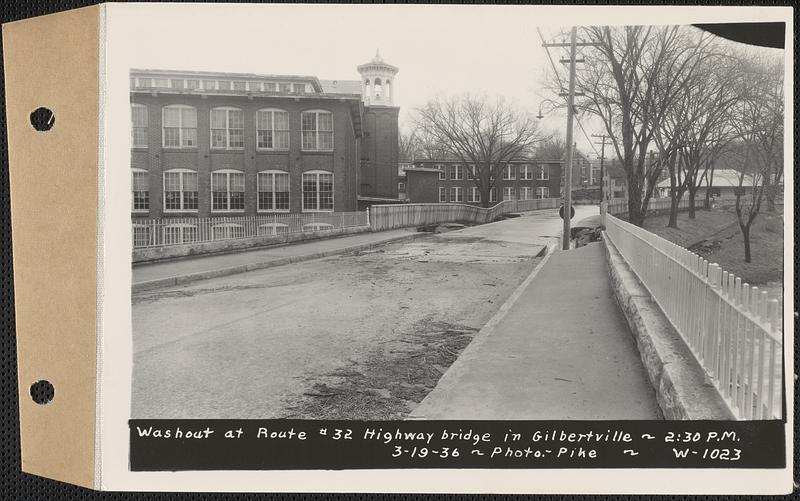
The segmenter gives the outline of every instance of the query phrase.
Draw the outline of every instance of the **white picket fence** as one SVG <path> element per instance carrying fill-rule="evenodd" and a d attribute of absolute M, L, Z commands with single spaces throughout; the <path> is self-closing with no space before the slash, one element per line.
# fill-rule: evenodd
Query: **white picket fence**
<path fill-rule="evenodd" d="M 372 231 L 381 231 L 390 229 L 458 221 L 480 224 L 491 222 L 508 213 L 558 208 L 561 202 L 557 197 L 546 199 L 516 200 L 502 201 L 492 207 L 484 208 L 473 205 L 457 203 L 431 203 L 380 205 L 373 205 L 370 209 L 370 226 Z"/>
<path fill-rule="evenodd" d="M 606 202 L 609 213 L 619 215 L 628 213 L 628 203 L 626 199 L 611 199 Z M 648 212 L 653 211 L 669 210 L 671 207 L 671 199 L 669 197 L 653 198 L 648 201 Z M 717 207 L 735 207 L 736 200 L 735 197 L 724 197 L 713 200 Z M 689 209 L 689 198 L 683 197 L 678 203 L 678 210 Z M 699 210 L 703 208 L 705 203 L 705 198 L 695 198 L 695 207 Z M 743 197 L 742 203 L 746 206 L 750 204 L 750 196 Z"/>
<path fill-rule="evenodd" d="M 750 285 L 698 255 L 641 228 L 621 220 L 606 212 L 603 217 L 607 235 L 692 351 L 734 414 L 740 419 L 773 419 L 781 417 L 782 360 L 783 332 L 780 302 L 768 299 L 768 293 Z"/>
<path fill-rule="evenodd" d="M 158 247 L 219 240 L 225 240 L 296 233 L 322 232 L 336 229 L 368 226 L 368 212 L 331 212 L 266 214 L 254 216 L 242 216 L 199 218 L 188 217 L 180 218 L 146 219 L 136 219 L 132 220 L 133 248 Z"/>

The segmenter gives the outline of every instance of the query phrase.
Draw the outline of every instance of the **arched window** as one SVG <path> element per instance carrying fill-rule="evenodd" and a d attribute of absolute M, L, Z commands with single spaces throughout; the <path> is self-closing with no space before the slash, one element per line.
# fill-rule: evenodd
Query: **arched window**
<path fill-rule="evenodd" d="M 258 231 L 259 235 L 274 235 L 285 234 L 289 233 L 289 226 L 284 223 L 267 223 L 259 226 Z"/>
<path fill-rule="evenodd" d="M 313 223 L 308 223 L 303 225 L 302 229 L 304 232 L 311 231 L 315 231 L 330 230 L 335 229 L 333 225 L 329 223 L 324 223 L 317 222 Z"/>
<path fill-rule="evenodd" d="M 243 137 L 244 123 L 243 112 L 241 109 L 229 107 L 219 107 L 211 109 L 211 148 L 216 149 L 242 149 L 244 146 Z"/>
<path fill-rule="evenodd" d="M 245 184 L 244 173 L 238 170 L 226 169 L 215 171 L 211 173 L 212 211 L 221 212 L 240 212 L 244 210 L 244 200 Z"/>
<path fill-rule="evenodd" d="M 390 80 L 386 80 L 385 85 L 385 90 L 384 90 L 386 99 L 390 99 L 391 97 L 391 82 Z"/>
<path fill-rule="evenodd" d="M 148 112 L 147 107 L 141 104 L 133 103 L 131 105 L 132 123 L 132 148 L 145 148 L 149 145 L 147 139 L 148 133 Z"/>
<path fill-rule="evenodd" d="M 192 107 L 183 105 L 170 105 L 162 108 L 162 135 L 163 147 L 168 148 L 197 148 L 197 120 L 196 109 Z"/>
<path fill-rule="evenodd" d="M 264 109 L 256 111 L 257 148 L 263 150 L 289 150 L 289 115 L 287 111 L 279 109 Z"/>
<path fill-rule="evenodd" d="M 164 212 L 197 212 L 198 208 L 198 183 L 197 172 L 189 169 L 171 169 L 163 172 L 164 206 Z"/>
<path fill-rule="evenodd" d="M 132 212 L 149 212 L 149 176 L 146 170 L 138 168 L 131 169 L 132 201 Z"/>
<path fill-rule="evenodd" d="M 365 79 L 364 90 L 364 95 L 368 100 L 371 96 L 370 91 L 371 93 L 370 83 L 369 79 Z"/>
<path fill-rule="evenodd" d="M 312 110 L 301 113 L 302 131 L 302 149 L 305 151 L 333 151 L 333 120 L 331 112 L 324 110 Z"/>
<path fill-rule="evenodd" d="M 174 245 L 188 243 L 196 241 L 198 234 L 196 225 L 180 223 L 166 225 L 163 230 L 163 239 L 164 245 Z"/>
<path fill-rule="evenodd" d="M 333 180 L 333 173 L 326 171 L 316 170 L 303 173 L 302 210 L 306 212 L 333 211 L 334 203 Z"/>
<path fill-rule="evenodd" d="M 212 226 L 212 240 L 223 240 L 241 238 L 244 236 L 244 230 L 243 225 L 234 223 L 223 223 Z"/>
<path fill-rule="evenodd" d="M 258 172 L 257 182 L 258 200 L 258 211 L 272 211 L 289 212 L 289 175 L 287 171 L 273 170 Z"/>
<path fill-rule="evenodd" d="M 380 99 L 382 91 L 382 87 L 381 80 L 380 78 L 376 78 L 374 82 L 374 95 L 375 99 Z"/>

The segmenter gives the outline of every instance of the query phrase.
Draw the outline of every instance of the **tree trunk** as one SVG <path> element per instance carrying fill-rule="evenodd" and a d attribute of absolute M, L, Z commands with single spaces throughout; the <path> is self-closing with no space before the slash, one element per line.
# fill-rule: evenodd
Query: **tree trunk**
<path fill-rule="evenodd" d="M 690 188 L 688 192 L 689 196 L 689 208 L 688 215 L 689 219 L 695 219 L 696 215 L 695 197 L 696 193 L 696 188 L 694 191 Z"/>
<path fill-rule="evenodd" d="M 750 234 L 750 226 L 748 225 L 746 226 L 742 226 L 741 229 L 744 243 L 745 259 L 746 264 L 751 262 L 751 257 Z"/>
<path fill-rule="evenodd" d="M 674 228 L 678 229 L 678 221 L 677 223 L 678 215 L 678 206 L 679 198 L 675 194 L 671 194 L 671 201 L 669 219 L 667 227 Z"/>
<path fill-rule="evenodd" d="M 707 211 L 711 209 L 710 196 L 711 192 L 710 188 L 707 188 L 705 192 L 704 203 L 704 207 Z"/>

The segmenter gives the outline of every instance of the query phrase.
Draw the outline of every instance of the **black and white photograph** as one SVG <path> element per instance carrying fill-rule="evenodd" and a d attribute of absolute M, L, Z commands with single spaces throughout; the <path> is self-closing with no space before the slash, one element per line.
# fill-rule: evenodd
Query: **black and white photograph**
<path fill-rule="evenodd" d="M 503 14 L 463 15 L 453 6 L 454 22 L 419 21 L 417 26 L 392 25 L 379 9 L 331 20 L 316 16 L 250 20 L 263 28 L 220 26 L 220 34 L 165 48 L 174 64 L 130 67 L 130 139 L 133 363 L 131 417 L 135 419 L 252 419 L 431 420 L 770 420 L 783 418 L 784 95 L 785 49 L 739 41 L 717 25 L 524 26 Z M 255 57 L 238 57 L 240 48 L 262 46 Z M 192 29 L 177 27 L 176 40 Z"/>

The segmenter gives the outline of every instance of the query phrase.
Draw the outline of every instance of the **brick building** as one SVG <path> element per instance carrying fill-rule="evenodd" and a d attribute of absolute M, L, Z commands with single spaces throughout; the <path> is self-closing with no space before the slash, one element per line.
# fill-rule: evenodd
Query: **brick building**
<path fill-rule="evenodd" d="M 560 198 L 561 162 L 556 160 L 552 161 L 522 159 L 509 162 L 506 166 L 501 177 L 495 181 L 495 185 L 490 192 L 490 204 L 504 200 L 521 200 L 543 198 Z M 436 183 L 437 200 L 428 200 L 431 191 L 426 188 L 424 198 L 418 188 L 419 184 L 411 184 L 412 171 L 406 170 L 409 179 L 407 183 L 407 199 L 411 202 L 453 202 L 475 204 L 481 204 L 480 193 L 471 174 L 472 170 L 466 165 L 450 161 L 428 159 L 414 161 L 415 168 L 438 170 L 439 175 L 435 177 L 425 175 L 426 183 Z"/>
<path fill-rule="evenodd" d="M 361 81 L 322 81 L 312 76 L 267 75 L 151 70 L 132 70 L 130 77 L 131 123 L 132 219 L 175 217 L 231 217 L 273 213 L 346 212 L 357 210 L 359 194 L 397 196 L 397 108 L 384 96 L 392 90 L 393 78 L 383 83 L 383 92 L 364 94 Z M 365 151 L 381 163 L 364 165 L 362 160 Z M 391 167 L 380 167 L 391 160 Z"/>

